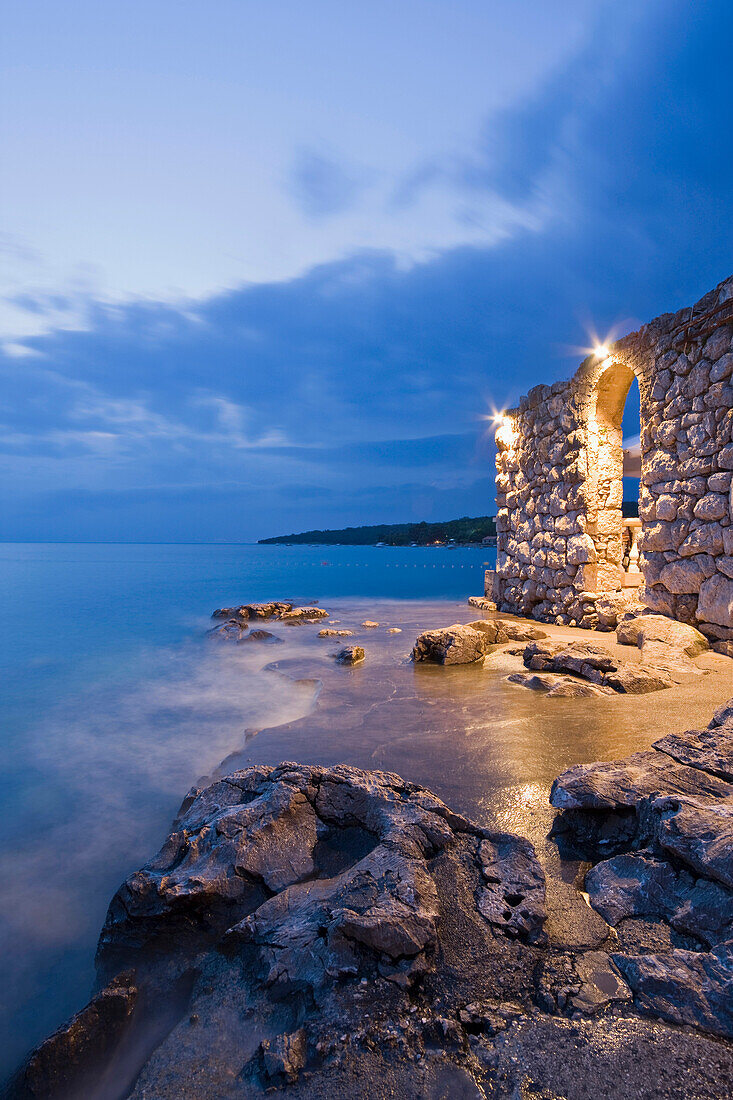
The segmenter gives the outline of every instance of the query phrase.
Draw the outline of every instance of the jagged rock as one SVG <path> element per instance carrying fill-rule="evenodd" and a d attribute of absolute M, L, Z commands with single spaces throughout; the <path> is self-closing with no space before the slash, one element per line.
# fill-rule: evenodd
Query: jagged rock
<path fill-rule="evenodd" d="M 208 631 L 208 635 L 213 638 L 218 640 L 239 642 L 247 632 L 248 627 L 247 620 L 239 620 L 235 618 L 230 618 L 220 626 L 215 627 Z"/>
<path fill-rule="evenodd" d="M 128 878 L 112 901 L 100 940 L 100 957 L 119 948 L 138 948 L 165 934 L 183 939 L 229 930 L 230 937 L 259 945 L 267 961 L 268 983 L 290 978 L 321 983 L 326 977 L 360 971 L 364 950 L 391 960 L 402 974 L 418 966 L 416 958 L 435 944 L 436 890 L 425 864 L 426 858 L 452 842 L 455 830 L 471 839 L 482 867 L 486 866 L 488 848 L 480 858 L 477 846 L 484 840 L 500 846 L 499 884 L 510 874 L 512 889 L 524 877 L 528 899 L 507 927 L 515 933 L 536 936 L 543 920 L 538 891 L 544 880 L 529 843 L 518 838 L 487 833 L 452 813 L 429 792 L 387 773 L 367 772 L 344 766 L 328 769 L 284 763 L 277 768 L 259 766 L 235 773 L 186 797 L 171 834 L 155 860 Z"/>
<path fill-rule="evenodd" d="M 511 640 L 526 641 L 546 638 L 548 633 L 533 624 L 518 623 L 511 620 L 497 619 L 484 619 L 471 622 L 467 625 L 486 634 L 490 644 L 501 644 Z"/>
<path fill-rule="evenodd" d="M 733 781 L 733 728 L 722 731 L 714 727 L 703 730 L 691 730 L 681 734 L 669 735 L 653 743 L 653 748 L 668 755 L 680 763 L 696 768 L 729 781 Z"/>
<path fill-rule="evenodd" d="M 613 956 L 614 961 L 634 993 L 635 1004 L 643 1012 L 666 1019 L 678 1024 L 688 1024 L 728 1038 L 733 1037 L 733 941 L 719 945 L 710 952 L 695 952 L 677 949 L 665 955 Z"/>
<path fill-rule="evenodd" d="M 138 992 L 133 971 L 120 973 L 65 1025 L 59 1029 L 41 1044 L 30 1057 L 14 1083 L 14 1094 L 41 1099 L 90 1095 L 94 1092 L 94 1075 L 100 1065 L 113 1054 L 133 1014 L 138 998 Z"/>
<path fill-rule="evenodd" d="M 730 782 L 733 732 L 733 699 L 715 713 L 708 729 L 661 738 L 650 752 L 638 753 L 622 761 L 579 766 L 557 778 L 551 793 L 552 804 L 566 809 L 553 828 L 555 835 L 564 834 L 597 853 L 604 847 L 617 853 L 593 866 L 584 877 L 590 903 L 610 925 L 642 920 L 663 922 L 688 943 L 700 942 L 709 950 L 695 953 L 676 946 L 664 954 L 614 955 L 614 961 L 633 990 L 638 1009 L 680 1023 L 688 1023 L 720 1035 L 733 1036 L 733 817 L 733 786 Z"/>
<path fill-rule="evenodd" d="M 567 677 L 561 677 L 558 683 L 551 688 L 548 693 L 548 698 L 557 698 L 590 697 L 602 695 L 614 695 L 613 688 Z"/>
<path fill-rule="evenodd" d="M 652 750 L 633 754 L 624 760 L 577 765 L 563 773 L 552 783 L 550 803 L 558 809 L 613 810 L 624 808 L 637 808 L 644 799 L 660 793 L 703 796 L 707 799 L 727 799 L 733 794 L 731 786 L 716 777 L 678 763 L 662 753 Z"/>
<path fill-rule="evenodd" d="M 714 729 L 718 727 L 729 727 L 733 728 L 733 697 L 716 709 L 709 725 L 709 728 Z"/>
<path fill-rule="evenodd" d="M 507 681 L 535 691 L 549 692 L 562 678 L 552 674 L 548 674 L 534 673 L 536 674 L 518 672 L 510 674 L 506 677 Z"/>
<path fill-rule="evenodd" d="M 318 637 L 343 637 L 352 636 L 354 632 L 349 630 L 343 629 L 323 628 L 318 633 Z"/>
<path fill-rule="evenodd" d="M 335 658 L 338 663 L 346 665 L 353 665 L 359 663 L 365 659 L 365 652 L 363 647 L 356 645 L 344 647 L 335 654 Z"/>
<path fill-rule="evenodd" d="M 380 624 L 378 622 L 370 620 L 366 620 L 361 623 L 361 627 L 370 629 L 379 627 Z"/>
<path fill-rule="evenodd" d="M 424 661 L 448 665 L 472 663 L 482 659 L 487 653 L 489 643 L 485 632 L 460 624 L 456 624 L 451 627 L 427 631 L 418 636 L 412 652 L 412 659 L 416 662 Z"/>
<path fill-rule="evenodd" d="M 292 603 L 285 601 L 270 601 L 270 602 L 245 605 L 238 610 L 241 615 L 245 611 L 250 618 L 263 619 L 267 619 L 275 617 L 281 617 L 292 610 Z"/>
<path fill-rule="evenodd" d="M 294 1032 L 282 1034 L 271 1040 L 263 1040 L 260 1048 L 264 1073 L 267 1079 L 276 1084 L 286 1082 L 291 1084 L 295 1082 L 306 1063 L 307 1051 L 307 1037 L 305 1029 L 301 1028 Z"/>
<path fill-rule="evenodd" d="M 693 936 L 709 947 L 733 935 L 733 892 L 718 884 L 700 879 L 674 866 L 667 860 L 646 850 L 639 852 L 620 854 L 598 864 L 586 874 L 585 885 L 592 905 L 610 925 L 616 925 L 622 920 L 632 918 L 646 918 L 663 919 L 679 933 Z"/>
<path fill-rule="evenodd" d="M 478 895 L 478 909 L 486 919 L 511 937 L 519 936 L 531 942 L 542 938 L 545 918 L 545 880 L 531 844 L 510 834 L 482 841 L 479 846 L 479 856 L 484 884 Z"/>
<path fill-rule="evenodd" d="M 624 645 L 637 645 L 642 651 L 643 660 L 652 662 L 652 650 L 656 654 L 664 651 L 664 647 L 668 647 L 673 657 L 676 653 L 694 659 L 709 648 L 709 643 L 705 636 L 693 627 L 673 620 L 661 615 L 647 614 L 624 620 L 619 625 L 616 631 L 617 641 Z"/>
<path fill-rule="evenodd" d="M 654 822 L 655 839 L 661 848 L 698 874 L 733 888 L 733 800 L 709 802 L 689 797 L 663 797 L 652 800 L 646 813 Z"/>
<path fill-rule="evenodd" d="M 297 607 L 286 610 L 279 614 L 279 620 L 287 622 L 294 622 L 298 621 L 303 622 L 310 621 L 314 621 L 328 617 L 329 613 L 325 610 L 314 606 L 305 606 L 303 607 Z"/>
<path fill-rule="evenodd" d="M 273 618 L 291 610 L 292 604 L 288 602 L 278 601 L 271 601 L 266 603 L 256 603 L 227 608 L 216 609 L 213 613 L 211 618 L 238 618 L 246 622 L 249 618 L 262 619 Z"/>
<path fill-rule="evenodd" d="M 570 642 L 536 641 L 529 644 L 524 651 L 524 663 L 528 668 L 540 671 L 573 673 L 585 679 L 599 684 L 603 682 L 604 673 L 615 672 L 618 668 L 618 663 L 605 648 L 588 643 L 582 642 Z"/>
<path fill-rule="evenodd" d="M 316 1076 L 308 1096 L 329 1095 L 329 1072 L 349 1080 L 354 1062 L 343 1063 L 352 1044 L 358 1057 L 398 1038 L 405 1049 L 421 1050 L 435 1028 L 442 1049 L 447 1034 L 455 1050 L 467 1049 L 467 1035 L 457 1016 L 469 986 L 479 996 L 511 1002 L 519 987 L 531 989 L 539 952 L 544 950 L 545 878 L 528 840 L 480 828 L 450 810 L 428 790 L 388 773 L 287 764 L 251 767 L 188 794 L 159 856 L 125 882 L 111 904 L 97 955 L 101 974 L 130 959 L 136 964 L 143 1000 L 150 1010 L 166 1003 L 172 985 L 188 974 L 185 995 L 152 1038 L 137 1042 L 149 1029 L 126 1035 L 131 1098 L 182 1096 L 194 1081 L 195 1095 L 210 1100 L 226 1094 L 236 1080 L 237 1094 L 254 1099 L 264 1088 L 294 1083 L 303 1069 Z M 417 995 L 436 1007 L 417 1018 L 410 991 L 421 982 Z M 497 1010 L 484 1026 L 487 1034 L 503 1028 L 510 1016 Z M 412 1082 L 409 1058 L 399 1069 Z M 447 1018 L 448 1033 L 438 1027 Z"/>
<path fill-rule="evenodd" d="M 288 783 L 267 783 L 271 769 L 253 768 L 222 779 L 203 790 L 194 789 L 185 799 L 173 830 L 155 860 L 126 880 L 112 901 L 100 939 L 100 949 L 117 945 L 140 945 L 158 933 L 175 930 L 179 935 L 196 934 L 204 928 L 222 929 L 233 922 L 232 913 L 252 911 L 272 892 L 314 872 L 313 851 L 318 838 L 316 813 L 303 791 Z"/>

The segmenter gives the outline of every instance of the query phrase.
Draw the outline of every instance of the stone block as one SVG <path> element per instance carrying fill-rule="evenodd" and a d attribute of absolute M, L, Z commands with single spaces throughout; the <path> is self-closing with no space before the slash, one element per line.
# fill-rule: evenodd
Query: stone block
<path fill-rule="evenodd" d="M 723 553 L 724 545 L 723 530 L 718 522 L 706 523 L 690 532 L 679 547 L 678 552 L 681 557 L 687 557 L 702 553 L 706 553 L 716 557 Z"/>
<path fill-rule="evenodd" d="M 715 563 L 712 557 L 704 554 L 671 562 L 663 567 L 659 575 L 659 581 L 670 593 L 677 594 L 698 593 L 704 580 L 714 575 L 715 569 Z"/>
<path fill-rule="evenodd" d="M 694 513 L 695 517 L 708 521 L 713 521 L 721 519 L 728 514 L 728 503 L 727 496 L 721 493 L 709 492 L 698 501 L 694 508 Z"/>
<path fill-rule="evenodd" d="M 704 581 L 700 589 L 697 613 L 700 620 L 717 624 L 724 627 L 733 627 L 733 579 L 716 572 L 714 576 Z"/>

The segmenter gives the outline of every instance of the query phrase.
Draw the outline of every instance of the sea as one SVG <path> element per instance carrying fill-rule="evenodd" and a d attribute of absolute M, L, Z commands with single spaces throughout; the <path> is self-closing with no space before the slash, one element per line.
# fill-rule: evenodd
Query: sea
<path fill-rule="evenodd" d="M 94 982 L 94 947 L 111 897 L 127 873 L 143 864 L 157 849 L 187 789 L 239 746 L 249 731 L 290 721 L 306 713 L 313 695 L 300 684 L 279 678 L 276 692 L 259 655 L 246 647 L 215 647 L 207 636 L 213 608 L 275 598 L 330 606 L 342 599 L 452 601 L 483 592 L 483 571 L 494 564 L 496 551 L 482 547 L 346 547 L 334 546 L 34 544 L 0 544 L 0 786 L 3 808 L 0 860 L 0 1081 L 16 1066 L 25 1053 L 87 1001 Z"/>

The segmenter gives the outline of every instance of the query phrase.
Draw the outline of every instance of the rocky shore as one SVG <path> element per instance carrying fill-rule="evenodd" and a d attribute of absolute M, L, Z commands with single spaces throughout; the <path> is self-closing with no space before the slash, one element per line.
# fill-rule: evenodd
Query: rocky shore
<path fill-rule="evenodd" d="M 624 761 L 578 765 L 560 775 L 552 789 L 554 858 L 512 831 L 487 827 L 454 810 L 424 786 L 380 769 L 291 763 L 233 766 L 189 791 L 158 855 L 124 881 L 111 903 L 98 945 L 98 991 L 88 1005 L 35 1051 L 5 1092 L 8 1097 L 159 1100 L 255 1097 L 272 1088 L 296 1097 L 611 1097 L 718 1097 L 733 1071 L 733 700 L 717 710 L 708 728 L 667 735 Z M 665 696 L 704 674 L 692 636 L 664 636 L 664 623 L 626 624 L 615 645 L 594 656 L 588 645 L 529 623 L 492 617 L 420 633 L 412 653 L 416 673 L 434 664 L 436 677 L 478 675 L 485 661 L 520 661 L 529 676 L 556 676 L 624 698 L 610 680 L 628 665 L 643 676 L 667 676 Z M 304 629 L 334 641 L 348 631 L 315 629 L 329 614 L 319 608 L 275 603 L 223 609 L 224 641 L 264 641 L 261 622 L 312 624 Z M 365 621 L 373 654 L 380 645 L 400 646 L 399 628 Z M 365 672 L 339 668 L 340 658 L 329 663 L 335 683 L 360 691 Z M 593 707 L 596 701 L 580 693 L 568 706 Z M 628 661 L 619 659 L 618 645 L 634 646 Z M 368 694 L 361 705 L 370 715 L 375 707 Z"/>

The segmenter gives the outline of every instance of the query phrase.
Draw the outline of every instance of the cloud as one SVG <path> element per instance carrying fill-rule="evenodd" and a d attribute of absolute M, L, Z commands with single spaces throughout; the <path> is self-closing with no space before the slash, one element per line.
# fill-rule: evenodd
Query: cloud
<path fill-rule="evenodd" d="M 153 538 L 259 537 L 281 531 L 492 510 L 492 450 L 480 415 L 512 404 L 532 385 L 566 376 L 575 369 L 591 323 L 602 334 L 690 303 L 730 273 L 733 239 L 733 150 L 727 140 L 733 77 L 727 58 L 733 11 L 720 0 L 701 6 L 654 2 L 638 16 L 621 7 L 571 67 L 515 112 L 487 122 L 472 154 L 479 169 L 470 179 L 453 165 L 453 186 L 457 204 L 484 188 L 530 206 L 540 196 L 546 212 L 535 225 L 516 228 L 491 247 L 456 247 L 406 267 L 387 251 L 361 251 L 282 282 L 241 287 L 180 306 L 144 300 L 116 306 L 90 302 L 85 331 L 58 331 L 22 341 L 36 356 L 1 358 L 0 417 L 11 432 L 0 454 L 2 534 L 7 538 L 82 537 Z"/>
<path fill-rule="evenodd" d="M 287 184 L 289 193 L 299 208 L 310 219 L 320 219 L 340 213 L 352 207 L 368 185 L 369 173 L 344 164 L 312 148 L 301 148 L 296 154 L 288 174 Z"/>

